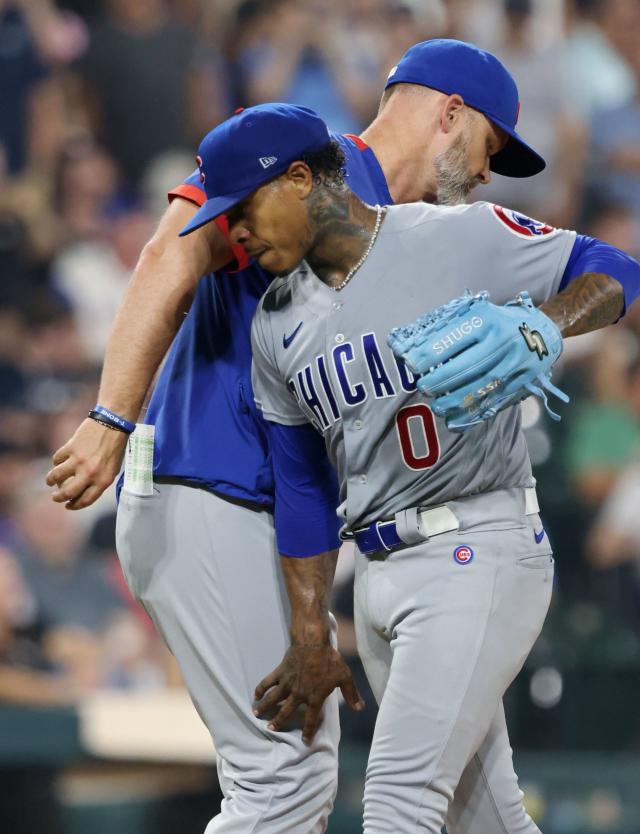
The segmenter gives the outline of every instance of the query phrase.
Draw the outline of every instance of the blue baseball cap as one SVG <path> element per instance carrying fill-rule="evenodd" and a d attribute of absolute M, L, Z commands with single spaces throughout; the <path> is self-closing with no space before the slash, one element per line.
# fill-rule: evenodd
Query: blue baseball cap
<path fill-rule="evenodd" d="M 469 106 L 481 112 L 495 124 L 504 130 L 509 136 L 504 148 L 490 158 L 490 169 L 497 173 L 513 177 L 527 177 L 537 174 L 545 168 L 546 164 L 543 158 L 521 138 L 515 129 L 520 107 L 517 85 L 508 70 L 494 55 L 466 42 L 450 39 L 433 39 L 413 45 L 391 71 L 387 80 L 386 87 L 399 83 L 410 83 L 429 87 L 448 95 L 459 94 Z"/>
<path fill-rule="evenodd" d="M 184 236 L 224 213 L 241 201 L 261 185 L 285 172 L 291 163 L 306 153 L 316 151 L 328 145 L 332 138 L 327 126 L 313 110 L 299 106 L 281 103 L 269 103 L 241 110 L 208 133 L 200 144 L 197 160 L 207 199 L 191 220 L 179 233 Z"/>

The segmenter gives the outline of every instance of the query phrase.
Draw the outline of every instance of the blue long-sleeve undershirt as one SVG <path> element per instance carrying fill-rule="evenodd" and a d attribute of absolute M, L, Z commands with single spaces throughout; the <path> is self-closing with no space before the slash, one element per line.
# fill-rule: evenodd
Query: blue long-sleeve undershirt
<path fill-rule="evenodd" d="M 270 446 L 275 484 L 275 525 L 278 549 L 282 555 L 301 558 L 308 557 L 339 547 L 340 542 L 338 532 L 341 525 L 336 513 L 339 502 L 339 486 L 335 472 L 328 459 L 323 439 L 311 425 L 289 426 L 269 423 Z"/>
<path fill-rule="evenodd" d="M 563 290 L 573 279 L 587 272 L 604 273 L 616 279 L 622 286 L 624 294 L 624 307 L 623 314 L 640 294 L 640 265 L 635 259 L 618 249 L 597 239 L 583 235 L 577 235 L 572 251 L 559 286 L 559 291 Z"/>

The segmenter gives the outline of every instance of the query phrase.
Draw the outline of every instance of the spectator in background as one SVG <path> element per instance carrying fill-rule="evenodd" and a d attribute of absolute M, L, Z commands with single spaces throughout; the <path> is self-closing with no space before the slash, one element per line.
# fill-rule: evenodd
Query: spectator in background
<path fill-rule="evenodd" d="M 587 194 L 583 211 L 584 226 L 590 236 L 598 238 L 637 257 L 640 253 L 640 216 L 635 216 L 629 206 L 622 202 L 609 198 L 605 194 Z"/>
<path fill-rule="evenodd" d="M 615 46 L 620 40 L 617 32 L 621 25 L 616 9 L 616 0 L 572 0 L 567 3 L 567 37 L 566 50 L 570 73 L 571 98 L 579 108 L 584 118 L 588 121 L 596 111 L 609 107 L 623 106 L 633 98 L 635 90 L 635 79 L 631 67 Z"/>
<path fill-rule="evenodd" d="M 3 157 L 0 161 L 0 172 L 6 171 L 13 175 L 20 172 L 25 164 L 27 143 L 29 106 L 31 96 L 36 88 L 47 76 L 47 70 L 38 52 L 20 4 L 11 0 L 0 0 L 0 77 L 2 81 L 2 105 L 0 109 L 0 150 Z"/>
<path fill-rule="evenodd" d="M 640 633 L 640 454 L 621 471 L 608 496 L 598 511 L 595 519 L 588 531 L 585 544 L 586 563 L 599 574 L 593 585 L 610 622 L 624 622 Z"/>
<path fill-rule="evenodd" d="M 0 700 L 32 705 L 50 705 L 71 704 L 80 692 L 71 679 L 55 672 L 42 649 L 42 628 L 37 619 L 37 605 L 24 580 L 17 561 L 9 551 L 0 548 Z"/>
<path fill-rule="evenodd" d="M 66 243 L 98 237 L 102 235 L 104 217 L 108 207 L 124 201 L 131 201 L 131 196 L 121 186 L 117 165 L 105 150 L 96 144 L 90 136 L 85 134 L 70 138 L 60 149 L 56 162 L 53 181 L 52 200 L 62 226 L 62 241 Z"/>
<path fill-rule="evenodd" d="M 579 112 L 573 104 L 567 84 L 568 66 L 564 46 L 560 41 L 540 42 L 535 38 L 533 25 L 536 0 L 502 0 L 504 16 L 501 36 L 492 50 L 509 68 L 517 82 L 521 98 L 521 109 L 518 126 L 547 161 L 547 169 L 530 181 L 494 176 L 482 198 L 516 208 L 532 216 L 545 217 L 551 225 L 571 228 L 575 225 L 583 171 L 586 133 Z"/>
<path fill-rule="evenodd" d="M 59 9 L 56 0 L 15 0 L 23 12 L 40 54 L 47 65 L 55 68 L 66 65 L 78 58 L 86 49 L 88 41 L 88 32 L 82 18 L 71 10 L 68 3 L 62 0 L 63 10 Z M 87 13 L 87 0 L 83 0 L 84 5 L 83 14 Z"/>
<path fill-rule="evenodd" d="M 430 38 L 443 37 L 446 27 L 446 14 L 443 4 L 440 0 L 403 0 L 392 0 L 387 11 L 382 33 L 381 55 L 386 73 L 412 45 Z"/>
<path fill-rule="evenodd" d="M 115 159 L 130 184 L 137 184 L 149 163 L 161 153 L 179 148 L 192 148 L 196 138 L 227 114 L 221 89 L 220 68 L 216 56 L 206 52 L 197 41 L 193 31 L 176 23 L 168 13 L 164 0 L 105 0 L 106 15 L 94 23 L 91 32 L 91 45 L 81 69 L 88 85 L 96 132 Z"/>
<path fill-rule="evenodd" d="M 18 214 L 33 213 L 36 202 L 41 215 L 40 226 L 51 223 L 51 217 L 46 217 L 46 207 L 48 175 L 63 138 L 83 123 L 82 108 L 76 107 L 77 97 L 73 95 L 74 82 L 73 73 L 67 71 L 69 64 L 81 55 L 87 43 L 86 28 L 80 18 L 68 12 L 60 12 L 52 0 L 0 0 L 0 76 L 2 80 L 2 105 L 0 113 L 0 180 L 7 171 L 13 179 L 3 182 L 2 204 L 11 203 Z M 42 233 L 47 238 L 52 233 L 45 229 Z"/>
<path fill-rule="evenodd" d="M 82 347 L 81 354 L 91 364 L 97 366 L 101 364 L 108 335 L 122 295 L 143 246 L 152 233 L 151 221 L 132 192 L 122 187 L 114 160 L 87 135 L 70 139 L 62 149 L 55 174 L 54 204 L 58 212 L 59 238 L 61 245 L 50 266 L 50 287 L 64 302 L 73 320 Z"/>
<path fill-rule="evenodd" d="M 16 528 L 13 515 L 14 503 L 14 497 L 21 486 L 27 464 L 29 460 L 29 456 L 26 450 L 8 440 L 0 439 L 0 551 L 5 547 L 10 547 L 15 544 L 16 536 Z"/>
<path fill-rule="evenodd" d="M 27 317 L 28 338 L 20 362 L 26 381 L 26 405 L 31 410 L 42 414 L 57 410 L 67 401 L 74 387 L 84 381 L 91 374 L 91 366 L 87 359 L 74 319 L 73 314 L 66 302 L 47 285 L 33 298 L 34 304 Z"/>
<path fill-rule="evenodd" d="M 617 106 L 602 110 L 594 115 L 591 126 L 594 168 L 592 176 L 596 188 L 603 189 L 614 198 L 628 206 L 640 221 L 640 4 L 635 0 L 612 0 L 612 6 L 624 24 L 624 32 L 618 39 L 622 53 L 633 70 L 636 85 L 633 99 Z"/>
<path fill-rule="evenodd" d="M 27 225 L 12 214 L 0 212 L 0 348 L 0 440 L 30 455 L 47 453 L 48 446 L 40 447 L 40 438 L 48 425 L 38 415 L 60 406 L 59 395 L 66 386 L 61 377 L 77 379 L 87 368 L 82 348 L 75 336 L 75 329 L 66 309 L 52 294 L 48 284 L 48 271 L 46 263 L 36 263 Z"/>
<path fill-rule="evenodd" d="M 27 338 L 25 318 L 35 278 L 21 257 L 20 244 L 24 239 L 24 228 L 18 219 L 10 215 L 0 215 L 0 274 L 3 278 L 0 282 L 0 415 L 3 409 L 14 406 L 23 400 L 26 382 L 21 366 L 21 359 Z M 0 424 L 0 438 L 3 430 Z"/>
<path fill-rule="evenodd" d="M 8 551 L 0 549 L 0 702 L 41 707 L 71 705 L 80 693 L 77 686 L 69 677 L 55 672 L 46 657 L 41 644 L 42 634 L 35 617 L 36 611 L 34 601 L 24 581 L 16 561 Z M 62 831 L 55 791 L 56 771 L 45 765 L 4 765 L 0 768 L 0 820 L 3 832 L 14 834 L 58 834 Z"/>
<path fill-rule="evenodd" d="M 61 626 L 77 627 L 97 636 L 122 612 L 122 603 L 117 593 L 107 582 L 104 568 L 100 563 L 83 558 L 84 528 L 70 513 L 56 512 L 46 492 L 26 490 L 18 500 L 17 515 L 18 537 L 16 552 L 29 587 L 36 599 L 40 616 L 48 627 Z"/>
<path fill-rule="evenodd" d="M 600 25 L 605 35 L 617 53 L 630 67 L 633 71 L 634 58 L 637 54 L 638 44 L 638 19 L 639 9 L 637 0 L 602 0 L 601 11 L 599 17 Z"/>
<path fill-rule="evenodd" d="M 591 511 L 607 498 L 618 477 L 629 461 L 640 452 L 640 364 L 636 361 L 629 367 L 630 338 L 637 355 L 637 345 L 627 331 L 610 331 L 607 339 L 600 342 L 599 348 L 592 356 L 592 399 L 587 401 L 579 408 L 567 446 L 567 466 L 577 494 L 585 507 Z"/>
<path fill-rule="evenodd" d="M 35 602 L 38 619 L 43 629 L 42 643 L 48 661 L 61 670 L 85 692 L 103 686 L 154 686 L 163 682 L 166 658 L 159 650 L 159 639 L 131 608 L 131 600 L 113 567 L 117 563 L 115 549 L 96 547 L 101 541 L 95 537 L 88 544 L 86 528 L 82 522 L 53 506 L 45 490 L 24 489 L 17 502 L 16 516 L 17 528 L 15 552 L 29 590 Z"/>
<path fill-rule="evenodd" d="M 52 264 L 52 286 L 64 297 L 72 312 L 85 355 L 97 368 L 101 365 L 108 337 L 123 294 L 143 246 L 150 237 L 153 230 L 150 217 L 139 207 L 134 204 L 128 208 L 124 206 L 115 207 L 101 216 L 101 235 L 73 243 L 61 251 Z"/>
<path fill-rule="evenodd" d="M 384 0 L 372 0 L 364 4 L 352 3 L 353 15 L 349 16 L 350 5 L 333 0 L 317 0 L 302 4 L 294 0 L 264 0 L 240 7 L 238 24 L 246 30 L 240 33 L 244 45 L 238 52 L 238 68 L 241 75 L 244 101 L 248 104 L 277 101 L 303 104 L 317 111 L 335 132 L 344 132 L 362 128 L 377 110 L 382 77 L 392 67 L 382 64 L 380 53 L 386 11 Z"/>
<path fill-rule="evenodd" d="M 590 563 L 595 567 L 602 569 L 610 569 L 625 564 L 632 564 L 636 588 L 640 592 L 640 456 L 621 472 L 602 507 L 590 532 L 587 544 L 587 552 Z"/>

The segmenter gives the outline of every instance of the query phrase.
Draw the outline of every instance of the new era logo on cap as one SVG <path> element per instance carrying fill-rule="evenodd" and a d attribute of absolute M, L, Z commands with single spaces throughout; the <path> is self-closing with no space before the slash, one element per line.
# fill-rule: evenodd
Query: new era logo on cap
<path fill-rule="evenodd" d="M 179 234 L 184 235 L 226 213 L 234 206 L 241 202 L 264 183 L 285 173 L 291 162 L 327 147 L 332 140 L 332 135 L 323 120 L 313 111 L 307 108 L 283 103 L 269 103 L 242 110 L 216 127 L 205 136 L 198 149 L 199 159 L 198 163 L 207 199 Z"/>

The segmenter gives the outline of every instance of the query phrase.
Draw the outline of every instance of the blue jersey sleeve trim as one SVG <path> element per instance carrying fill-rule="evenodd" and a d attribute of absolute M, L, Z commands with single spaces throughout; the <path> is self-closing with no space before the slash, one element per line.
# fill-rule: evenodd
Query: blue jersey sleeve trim
<path fill-rule="evenodd" d="M 583 235 L 577 235 L 574 245 L 559 286 L 559 291 L 563 290 L 573 279 L 587 272 L 595 272 L 607 274 L 616 279 L 622 285 L 624 293 L 624 306 L 623 315 L 640 294 L 640 265 L 635 259 L 618 249 L 597 239 Z"/>
<path fill-rule="evenodd" d="M 340 523 L 335 511 L 339 502 L 339 488 L 336 475 L 327 457 L 323 439 L 310 425 L 291 426 L 269 423 L 269 435 L 275 486 L 275 527 L 279 553 L 283 555 L 298 558 L 310 557 L 340 547 L 339 533 Z"/>
<path fill-rule="evenodd" d="M 345 154 L 346 159 L 347 177 L 350 188 L 364 201 L 378 203 L 382 205 L 392 205 L 394 201 L 390 194 L 384 173 L 372 149 L 359 137 L 352 134 L 332 134 L 332 138 L 336 140 Z"/>

